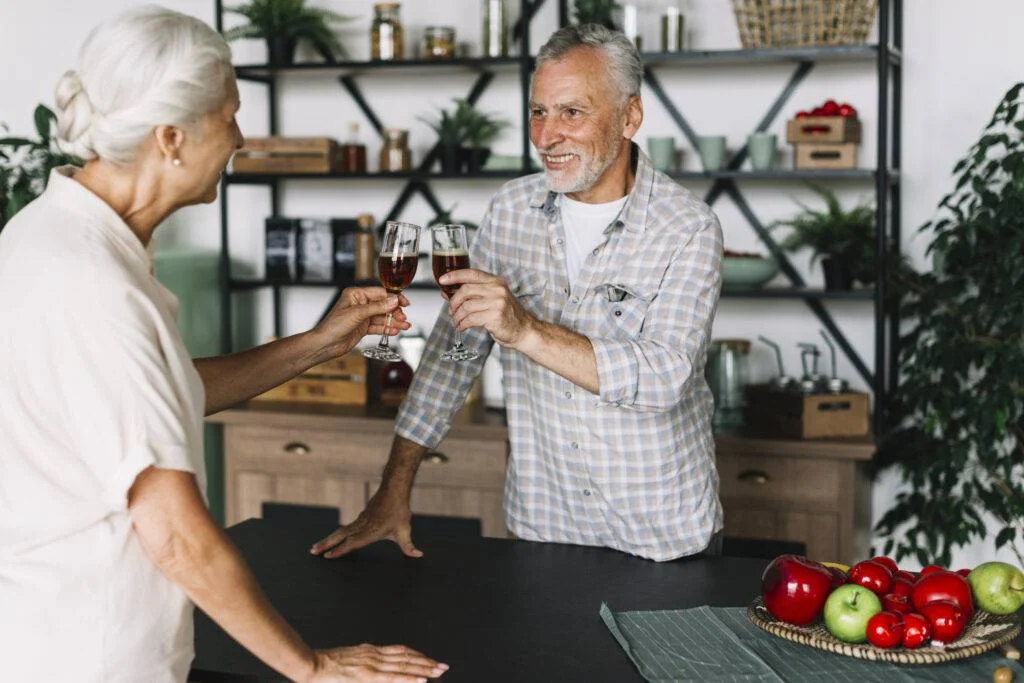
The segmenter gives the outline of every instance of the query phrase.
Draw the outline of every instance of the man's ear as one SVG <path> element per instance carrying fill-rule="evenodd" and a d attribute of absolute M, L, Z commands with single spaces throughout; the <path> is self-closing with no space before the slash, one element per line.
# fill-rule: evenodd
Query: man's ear
<path fill-rule="evenodd" d="M 643 119 L 643 107 L 640 97 L 635 95 L 630 97 L 625 106 L 623 117 L 623 137 L 627 139 L 632 139 L 639 129 Z"/>
<path fill-rule="evenodd" d="M 154 128 L 153 136 L 154 135 L 157 147 L 162 157 L 166 160 L 172 161 L 180 158 L 180 150 L 184 144 L 185 136 L 185 132 L 179 127 L 168 125 L 159 125 Z"/>

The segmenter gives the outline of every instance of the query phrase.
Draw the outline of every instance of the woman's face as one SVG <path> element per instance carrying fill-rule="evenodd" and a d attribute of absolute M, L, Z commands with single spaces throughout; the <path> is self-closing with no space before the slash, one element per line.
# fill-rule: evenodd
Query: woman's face
<path fill-rule="evenodd" d="M 183 165 L 179 168 L 187 173 L 186 204 L 209 203 L 216 199 L 218 186 L 224 169 L 236 150 L 243 146 L 244 140 L 235 117 L 240 105 L 238 87 L 232 75 L 225 90 L 226 98 L 222 106 L 203 117 L 195 128 L 195 135 L 187 135 L 181 154 Z"/>

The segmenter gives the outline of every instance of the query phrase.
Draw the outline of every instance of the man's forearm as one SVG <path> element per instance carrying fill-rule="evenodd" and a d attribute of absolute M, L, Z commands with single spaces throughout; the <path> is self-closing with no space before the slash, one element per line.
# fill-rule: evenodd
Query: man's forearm
<path fill-rule="evenodd" d="M 556 324 L 544 322 L 534 319 L 514 348 L 544 367 L 567 379 L 590 393 L 600 394 L 600 384 L 595 353 L 592 344 L 588 338 Z"/>
<path fill-rule="evenodd" d="M 428 448 L 424 446 L 396 434 L 388 460 L 383 471 L 381 488 L 386 494 L 401 496 L 405 501 L 409 499 L 417 470 Z"/>

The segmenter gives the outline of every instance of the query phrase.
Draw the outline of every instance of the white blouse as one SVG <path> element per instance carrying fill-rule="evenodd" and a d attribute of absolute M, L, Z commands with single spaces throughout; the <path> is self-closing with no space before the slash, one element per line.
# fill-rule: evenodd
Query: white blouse
<path fill-rule="evenodd" d="M 203 386 L 176 328 L 177 300 L 152 276 L 152 264 L 146 249 L 111 207 L 71 178 L 75 168 L 55 169 L 42 196 L 24 209 L 0 233 L 0 654 L 6 681 L 183 683 L 193 657 L 192 604 L 180 588 L 165 578 L 143 551 L 128 514 L 126 495 L 138 474 L 149 466 L 193 472 L 205 491 L 202 444 Z"/>

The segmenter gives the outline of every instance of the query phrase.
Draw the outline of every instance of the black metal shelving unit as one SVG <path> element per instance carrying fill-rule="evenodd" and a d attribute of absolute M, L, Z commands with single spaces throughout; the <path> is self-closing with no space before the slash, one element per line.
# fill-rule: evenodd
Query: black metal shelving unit
<path fill-rule="evenodd" d="M 812 69 L 819 63 L 852 62 L 875 66 L 877 85 L 876 164 L 874 168 L 804 171 L 793 170 L 749 171 L 740 169 L 747 156 L 745 146 L 734 153 L 721 172 L 682 171 L 671 175 L 681 181 L 710 181 L 704 200 L 711 205 L 723 197 L 729 197 L 776 260 L 792 286 L 740 292 L 723 291 L 723 298 L 797 300 L 805 303 L 874 392 L 875 402 L 874 420 L 877 431 L 888 393 L 895 387 L 899 310 L 893 306 L 886 308 L 886 252 L 900 247 L 900 199 L 903 0 L 879 0 L 878 44 L 868 45 L 757 49 L 706 50 L 644 54 L 644 83 L 695 149 L 698 135 L 659 80 L 658 71 L 666 69 L 793 64 L 794 70 L 753 130 L 767 131 Z M 275 333 L 281 334 L 282 290 L 289 287 L 331 287 L 339 296 L 342 287 L 357 283 L 306 283 L 237 279 L 230 276 L 228 226 L 228 187 L 235 185 L 265 185 L 271 191 L 271 211 L 278 214 L 282 182 L 390 180 L 405 183 L 384 221 L 396 218 L 417 192 L 439 213 L 442 208 L 431 188 L 431 183 L 451 180 L 492 181 L 510 179 L 532 171 L 528 121 L 529 84 L 533 64 L 527 27 L 545 0 L 520 0 L 520 19 L 513 30 L 519 56 L 495 59 L 475 58 L 440 61 L 414 59 L 397 62 L 339 62 L 280 66 L 255 64 L 235 66 L 238 79 L 266 84 L 270 134 L 278 133 L 277 80 L 291 76 L 318 76 L 336 78 L 378 133 L 384 128 L 359 88 L 357 78 L 364 73 L 417 74 L 427 70 L 472 72 L 478 76 L 465 98 L 475 104 L 497 73 L 518 73 L 521 96 L 522 136 L 521 169 L 453 175 L 432 172 L 438 149 L 432 149 L 416 169 L 408 173 L 224 175 L 221 191 L 222 320 L 225 351 L 231 351 L 231 292 L 268 288 L 272 289 Z M 741 185 L 750 182 L 856 182 L 874 183 L 878 243 L 877 286 L 870 291 L 837 292 L 809 288 L 743 196 Z M 838 327 L 825 305 L 825 301 L 860 301 L 873 303 L 875 332 L 874 373 Z M 569 0 L 557 0 L 559 26 L 569 22 Z M 223 2 L 215 0 L 217 29 L 222 29 Z M 432 289 L 435 284 L 414 282 L 411 289 Z"/>

